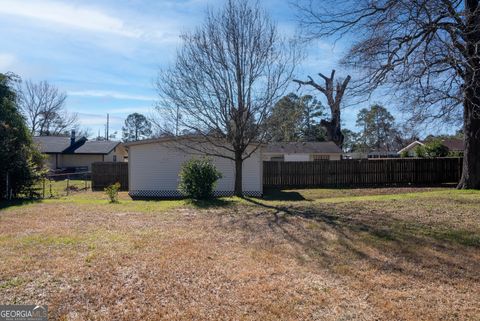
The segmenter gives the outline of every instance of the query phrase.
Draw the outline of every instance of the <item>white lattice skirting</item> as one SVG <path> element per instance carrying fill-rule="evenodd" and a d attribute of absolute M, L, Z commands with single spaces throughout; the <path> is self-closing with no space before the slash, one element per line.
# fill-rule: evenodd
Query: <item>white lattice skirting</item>
<path fill-rule="evenodd" d="M 133 190 L 129 191 L 129 195 L 133 198 L 183 198 L 184 196 L 177 190 Z M 231 191 L 214 191 L 214 196 L 218 197 L 227 196 L 233 196 L 235 192 Z M 262 191 L 244 191 L 244 196 L 257 197 L 262 197 Z"/>

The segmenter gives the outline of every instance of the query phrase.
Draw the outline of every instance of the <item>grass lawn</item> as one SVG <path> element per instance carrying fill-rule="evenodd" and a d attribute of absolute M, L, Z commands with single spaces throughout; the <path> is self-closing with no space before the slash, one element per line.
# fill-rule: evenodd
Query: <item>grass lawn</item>
<path fill-rule="evenodd" d="M 67 196 L 67 194 L 71 194 L 80 191 L 84 191 L 91 188 L 91 181 L 83 179 L 68 179 L 51 180 L 45 179 L 37 183 L 35 187 L 36 192 L 42 197 L 46 198 Z"/>
<path fill-rule="evenodd" d="M 328 189 L 276 191 L 268 193 L 264 199 L 223 198 L 212 202 L 192 203 L 185 201 L 133 201 L 123 192 L 119 204 L 108 204 L 103 193 L 76 193 L 68 197 L 41 201 L 0 204 L 0 304 L 48 304 L 50 320 L 480 320 L 480 192 L 448 189 L 381 188 L 375 189 Z"/>

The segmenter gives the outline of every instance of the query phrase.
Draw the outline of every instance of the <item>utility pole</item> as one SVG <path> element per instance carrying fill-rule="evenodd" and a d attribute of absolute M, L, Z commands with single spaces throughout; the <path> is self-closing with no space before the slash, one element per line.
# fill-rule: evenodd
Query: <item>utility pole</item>
<path fill-rule="evenodd" d="M 106 134 L 106 140 L 109 141 L 109 113 L 107 113 L 107 119 Z"/>

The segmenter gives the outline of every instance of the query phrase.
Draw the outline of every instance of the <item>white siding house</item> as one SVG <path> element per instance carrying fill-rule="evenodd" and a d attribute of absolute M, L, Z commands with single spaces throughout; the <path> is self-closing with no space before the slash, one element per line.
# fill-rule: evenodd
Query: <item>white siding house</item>
<path fill-rule="evenodd" d="M 178 192 L 179 178 L 179 172 L 182 164 L 191 158 L 204 156 L 205 155 L 189 148 L 171 138 L 154 139 L 127 143 L 129 158 L 128 164 L 129 174 L 129 194 L 133 197 L 159 197 L 180 197 L 182 193 Z M 242 181 L 244 194 L 250 196 L 262 196 L 263 192 L 262 171 L 263 167 L 260 148 L 243 162 Z M 233 195 L 234 190 L 235 170 L 234 162 L 230 159 L 216 156 L 210 156 L 214 164 L 223 176 L 217 183 L 214 193 L 218 196 Z M 222 154 L 226 152 L 222 150 Z"/>

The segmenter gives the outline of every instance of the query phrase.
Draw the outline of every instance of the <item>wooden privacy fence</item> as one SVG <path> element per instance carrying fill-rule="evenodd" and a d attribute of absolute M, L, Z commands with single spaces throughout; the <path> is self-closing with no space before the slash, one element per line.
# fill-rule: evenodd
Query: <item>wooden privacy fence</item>
<path fill-rule="evenodd" d="M 96 191 L 101 190 L 108 186 L 117 182 L 121 183 L 121 191 L 128 191 L 128 162 L 97 162 L 92 164 L 92 183 L 92 190 Z"/>
<path fill-rule="evenodd" d="M 392 185 L 435 185 L 445 183 L 455 183 L 459 181 L 461 175 L 462 163 L 462 158 L 436 158 L 430 159 L 403 158 L 397 159 L 351 160 L 306 162 L 277 162 L 267 161 L 263 163 L 263 183 L 265 187 L 284 187 L 361 186 Z"/>

